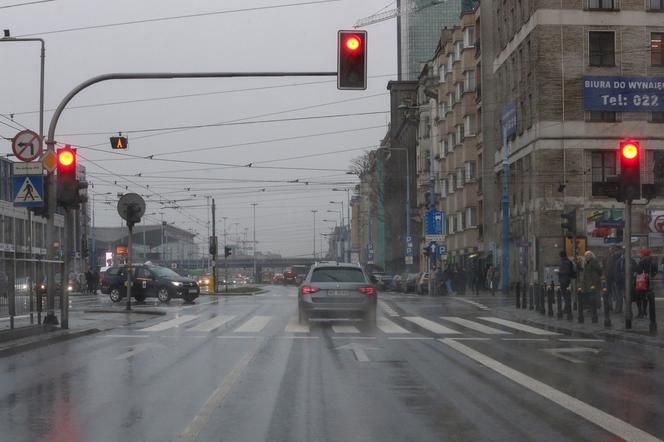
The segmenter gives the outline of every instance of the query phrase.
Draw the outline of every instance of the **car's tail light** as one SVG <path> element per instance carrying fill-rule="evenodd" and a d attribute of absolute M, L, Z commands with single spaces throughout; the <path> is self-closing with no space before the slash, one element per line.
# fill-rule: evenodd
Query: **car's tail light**
<path fill-rule="evenodd" d="M 373 287 L 362 287 L 358 288 L 358 290 L 367 295 L 376 295 L 377 293 L 375 288 Z"/>
<path fill-rule="evenodd" d="M 320 291 L 320 288 L 311 286 L 302 286 L 300 290 L 302 295 L 307 295 L 312 294 L 316 292 Z"/>

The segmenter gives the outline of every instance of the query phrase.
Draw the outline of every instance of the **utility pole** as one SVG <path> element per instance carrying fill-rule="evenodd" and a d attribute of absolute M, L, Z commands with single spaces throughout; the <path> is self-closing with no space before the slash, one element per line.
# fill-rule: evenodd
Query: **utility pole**
<path fill-rule="evenodd" d="M 251 204 L 253 208 L 253 267 L 254 279 L 254 283 L 258 282 L 257 268 L 256 257 L 256 247 L 257 249 L 256 242 L 256 209 L 257 203 L 251 203 Z"/>
<path fill-rule="evenodd" d="M 319 210 L 310 210 L 313 214 L 313 255 L 314 261 L 316 258 L 316 214 Z"/>
<path fill-rule="evenodd" d="M 224 248 L 224 279 L 225 283 L 224 284 L 226 288 L 226 291 L 228 291 L 228 265 L 226 253 L 227 242 L 227 238 L 226 223 L 228 217 L 224 216 L 223 218 L 222 216 L 223 222 L 223 234 L 224 242 L 223 240 Z"/>
<path fill-rule="evenodd" d="M 212 257 L 212 288 L 214 294 L 217 290 L 216 282 L 217 283 L 216 263 L 217 255 L 218 251 L 216 233 L 216 212 L 215 201 L 213 197 L 212 202 L 212 236 L 210 239 L 210 246 Z"/>

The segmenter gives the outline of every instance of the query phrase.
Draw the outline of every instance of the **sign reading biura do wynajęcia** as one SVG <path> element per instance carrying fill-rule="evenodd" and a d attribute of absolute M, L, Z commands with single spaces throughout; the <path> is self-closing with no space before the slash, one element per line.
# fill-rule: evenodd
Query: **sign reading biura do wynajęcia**
<path fill-rule="evenodd" d="M 664 112 L 664 77 L 629 77 L 607 76 L 583 76 L 583 106 L 585 111 L 645 112 Z"/>

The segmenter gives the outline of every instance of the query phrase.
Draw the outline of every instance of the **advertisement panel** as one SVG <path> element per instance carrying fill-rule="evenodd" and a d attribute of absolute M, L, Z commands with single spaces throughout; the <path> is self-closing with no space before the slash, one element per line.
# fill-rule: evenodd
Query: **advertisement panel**
<path fill-rule="evenodd" d="M 623 239 L 624 213 L 623 209 L 609 209 L 605 210 L 593 210 L 586 213 L 586 227 L 587 247 L 606 246 L 610 246 L 622 243 Z"/>
<path fill-rule="evenodd" d="M 646 112 L 664 112 L 664 77 L 633 77 L 611 76 L 583 76 L 583 107 L 585 111 Z"/>

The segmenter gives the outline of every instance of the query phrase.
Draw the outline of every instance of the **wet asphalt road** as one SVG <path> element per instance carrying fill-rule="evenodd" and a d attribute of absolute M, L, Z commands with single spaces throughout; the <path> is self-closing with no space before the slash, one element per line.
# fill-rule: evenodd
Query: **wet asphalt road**
<path fill-rule="evenodd" d="M 493 298 L 432 298 L 381 293 L 377 330 L 355 322 L 316 322 L 304 327 L 297 325 L 295 288 L 269 287 L 266 294 L 251 297 L 199 298 L 196 305 L 162 307 L 168 314 L 129 326 L 0 359 L 0 441 L 397 441 L 648 440 L 664 439 L 664 386 L 661 374 L 664 367 L 664 351 L 635 344 L 576 339 L 535 328 L 529 329 L 492 315 Z"/>

